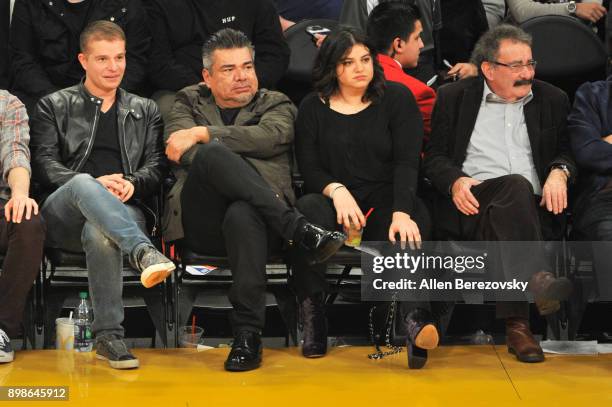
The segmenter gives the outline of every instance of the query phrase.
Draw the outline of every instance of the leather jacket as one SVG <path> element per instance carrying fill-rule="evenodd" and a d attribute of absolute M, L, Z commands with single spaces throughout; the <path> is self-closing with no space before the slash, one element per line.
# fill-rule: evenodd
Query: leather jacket
<path fill-rule="evenodd" d="M 30 121 L 33 178 L 42 188 L 46 196 L 64 184 L 81 171 L 91 152 L 99 119 L 102 100 L 88 93 L 82 83 L 44 96 L 38 103 L 34 114 Z M 135 188 L 133 199 L 137 201 L 145 200 L 158 192 L 167 167 L 163 146 L 163 125 L 157 105 L 151 100 L 118 89 L 117 100 L 118 135 L 124 176 L 133 182 Z"/>

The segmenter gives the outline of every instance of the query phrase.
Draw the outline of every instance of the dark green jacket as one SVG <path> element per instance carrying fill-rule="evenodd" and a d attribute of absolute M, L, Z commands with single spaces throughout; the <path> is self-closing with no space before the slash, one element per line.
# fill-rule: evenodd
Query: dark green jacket
<path fill-rule="evenodd" d="M 198 126 L 207 126 L 211 140 L 217 139 L 234 152 L 244 157 L 254 166 L 275 192 L 283 196 L 292 205 L 295 199 L 291 181 L 292 147 L 296 109 L 290 99 L 281 93 L 261 88 L 252 101 L 241 109 L 233 125 L 228 126 L 224 125 L 218 108 L 211 93 L 206 86 L 200 84 L 187 87 L 177 93 L 176 100 L 166 125 L 165 140 L 174 132 Z M 181 192 L 188 174 L 189 168 L 198 148 L 196 144 L 181 157 L 180 165 L 174 164 L 172 170 L 178 181 L 170 191 L 164 213 L 163 226 L 165 239 L 170 242 L 184 237 L 182 224 L 181 205 Z"/>

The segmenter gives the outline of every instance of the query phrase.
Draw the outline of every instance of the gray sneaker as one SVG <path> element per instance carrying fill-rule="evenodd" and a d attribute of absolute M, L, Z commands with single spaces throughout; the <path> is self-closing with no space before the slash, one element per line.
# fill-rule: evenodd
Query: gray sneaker
<path fill-rule="evenodd" d="M 133 369 L 139 367 L 139 360 L 132 354 L 128 350 L 122 338 L 116 335 L 104 335 L 97 338 L 96 349 L 96 358 L 102 360 L 107 360 L 112 368 L 119 369 Z"/>
<path fill-rule="evenodd" d="M 135 258 L 135 266 L 141 273 L 141 282 L 145 288 L 150 288 L 164 281 L 176 267 L 174 263 L 157 250 L 153 245 L 143 245 L 136 249 Z"/>
<path fill-rule="evenodd" d="M 0 328 L 0 363 L 8 363 L 14 361 L 14 351 L 11 346 L 10 339 L 6 333 Z"/>

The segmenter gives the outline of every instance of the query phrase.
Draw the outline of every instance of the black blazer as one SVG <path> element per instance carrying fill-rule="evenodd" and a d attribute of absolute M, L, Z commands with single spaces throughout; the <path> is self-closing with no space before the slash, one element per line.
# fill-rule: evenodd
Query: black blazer
<path fill-rule="evenodd" d="M 424 163 L 425 174 L 440 193 L 448 196 L 452 185 L 459 178 L 467 175 L 460 170 L 465 160 L 468 144 L 475 125 L 483 94 L 484 79 L 480 77 L 463 80 L 440 87 L 432 115 L 432 130 L 429 142 L 426 147 Z M 531 146 L 534 163 L 541 183 L 545 182 L 552 165 L 566 164 L 571 174 L 571 180 L 575 179 L 576 166 L 571 153 L 567 133 L 567 118 L 570 108 L 569 99 L 563 91 L 545 82 L 535 80 L 532 88 L 533 98 L 524 108 L 525 119 Z"/>
<path fill-rule="evenodd" d="M 432 130 L 429 142 L 426 146 L 423 169 L 426 176 L 438 192 L 433 199 L 433 213 L 437 239 L 460 238 L 460 215 L 449 198 L 452 185 L 459 178 L 466 175 L 461 169 L 466 157 L 468 144 L 475 125 L 483 94 L 484 80 L 481 76 L 463 80 L 440 87 L 432 115 Z M 566 164 L 571 174 L 570 183 L 575 179 L 577 170 L 569 145 L 566 123 L 570 108 L 569 99 L 563 91 L 545 82 L 535 80 L 532 88 L 533 98 L 524 108 L 525 119 L 531 146 L 534 163 L 541 183 L 544 184 L 552 165 Z M 564 227 L 564 218 L 560 216 L 547 216 L 540 210 L 543 232 L 546 239 L 555 239 L 559 237 Z"/>

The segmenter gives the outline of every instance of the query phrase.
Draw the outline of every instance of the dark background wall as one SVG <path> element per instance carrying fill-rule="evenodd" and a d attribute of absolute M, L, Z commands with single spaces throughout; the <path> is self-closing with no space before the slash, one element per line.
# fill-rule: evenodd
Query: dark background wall
<path fill-rule="evenodd" d="M 0 0 L 0 88 L 6 89 L 8 84 L 8 71 L 8 49 L 9 31 L 10 9 L 10 0 Z"/>

